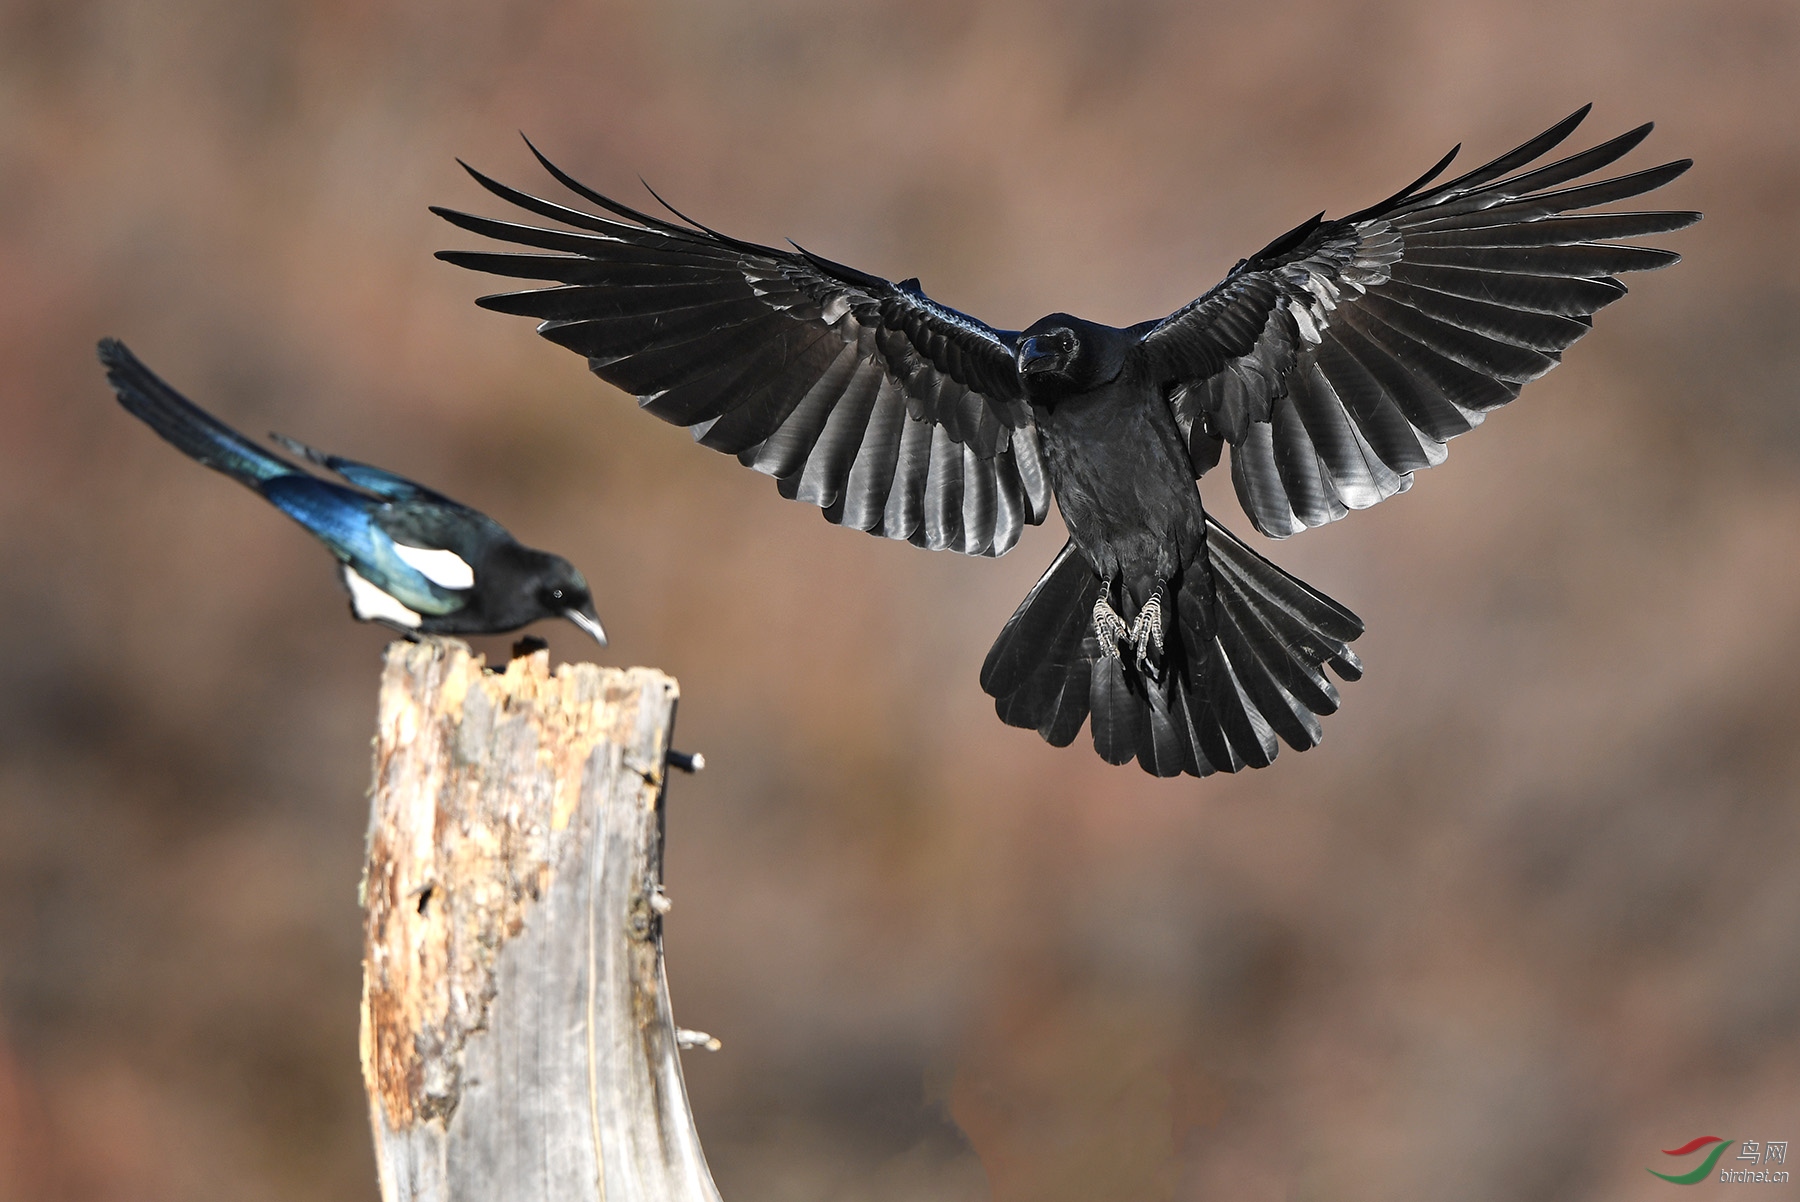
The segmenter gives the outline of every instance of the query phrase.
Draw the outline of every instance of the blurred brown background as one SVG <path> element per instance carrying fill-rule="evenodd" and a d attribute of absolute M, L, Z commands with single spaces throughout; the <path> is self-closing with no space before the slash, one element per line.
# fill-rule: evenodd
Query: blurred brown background
<path fill-rule="evenodd" d="M 725 1051 L 687 1060 L 702 1136 L 727 1200 L 1641 1199 L 1668 1191 L 1643 1170 L 1695 1135 L 1800 1141 L 1800 694 L 1800 334 L 1800 10 L 1792 2 L 998 3 L 354 3 L 344 0 L 0 0 L 0 1198 L 40 1202 L 375 1198 L 356 1056 L 358 880 L 380 631 L 351 625 L 327 555 L 266 505 L 180 457 L 114 406 L 91 352 L 115 333 L 189 394 L 253 433 L 272 428 L 436 483 L 588 570 L 620 662 L 660 665 L 684 684 L 679 740 L 713 765 L 671 792 L 669 958 L 678 1018 L 724 1037 Z M 709 224 L 765 242 L 788 237 L 1015 328 L 1054 308 L 1122 324 L 1167 312 L 1212 284 L 1235 259 L 1323 207 L 1340 214 L 1393 191 L 1459 139 L 1478 162 L 1594 99 L 1582 146 L 1651 117 L 1661 126 L 1628 168 L 1692 154 L 1700 165 L 1654 202 L 1708 212 L 1700 228 L 1658 240 L 1688 255 L 1600 316 L 1596 332 L 1401 499 L 1265 551 L 1365 616 L 1367 672 L 1317 750 L 1243 777 L 1161 783 L 1000 725 L 975 680 L 986 646 L 1062 540 L 1054 519 L 999 563 L 926 553 L 838 529 L 589 378 L 580 360 L 469 301 L 492 284 L 429 257 L 470 240 L 426 214 L 432 201 L 496 211 L 452 157 L 542 190 L 517 129 L 594 184 L 631 198 L 639 174 Z M 1205 493 L 1236 529 L 1247 528 L 1221 477 Z M 546 631 L 561 655 L 592 650 L 561 626 Z"/>

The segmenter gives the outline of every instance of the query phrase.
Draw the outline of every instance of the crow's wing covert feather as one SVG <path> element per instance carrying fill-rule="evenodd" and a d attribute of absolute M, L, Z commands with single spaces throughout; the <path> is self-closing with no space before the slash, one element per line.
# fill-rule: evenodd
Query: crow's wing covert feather
<path fill-rule="evenodd" d="M 1611 179 L 1569 187 L 1563 185 L 1610 165 L 1644 139 L 1650 124 L 1548 165 L 1522 170 L 1570 135 L 1589 111 L 1586 106 L 1542 134 L 1455 180 L 1423 191 L 1448 166 L 1455 149 L 1413 185 L 1379 204 L 1339 220 L 1311 219 L 1236 267 L 1219 286 L 1160 322 L 1144 324 L 1144 346 L 1188 444 L 1197 475 L 1216 463 L 1222 441 L 1231 443 L 1232 478 L 1241 503 L 1259 531 L 1277 538 L 1326 523 L 1409 488 L 1414 471 L 1443 461 L 1447 440 L 1468 430 L 1559 361 L 1563 351 L 1591 327 L 1594 312 L 1627 292 L 1615 275 L 1676 263 L 1672 252 L 1613 241 L 1685 228 L 1701 216 L 1693 212 L 1579 212 L 1651 191 L 1677 177 L 1691 164 L 1686 159 Z"/>
<path fill-rule="evenodd" d="M 561 184 L 612 215 L 602 216 L 535 198 L 468 169 L 486 190 L 567 230 L 520 225 L 435 207 L 433 211 L 470 232 L 552 253 L 439 252 L 447 262 L 508 277 L 558 282 L 556 287 L 482 297 L 484 308 L 540 318 L 540 334 L 585 356 L 593 373 L 637 396 L 643 408 L 692 430 L 695 439 L 777 479 L 782 495 L 820 506 L 829 521 L 927 547 L 993 556 L 1012 548 L 1025 525 L 1043 522 L 1051 497 L 1035 425 L 1017 379 L 1013 336 L 927 298 L 913 280 L 897 285 L 796 248 L 786 251 L 731 239 L 691 222 L 678 224 L 631 209 L 578 183 L 539 154 L 539 161 Z"/>

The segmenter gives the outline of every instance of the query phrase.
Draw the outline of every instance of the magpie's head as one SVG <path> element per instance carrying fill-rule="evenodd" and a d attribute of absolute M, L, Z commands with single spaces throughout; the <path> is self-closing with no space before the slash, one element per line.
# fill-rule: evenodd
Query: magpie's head
<path fill-rule="evenodd" d="M 602 646 L 607 645 L 607 636 L 597 616 L 589 588 L 584 578 L 569 562 L 558 556 L 544 553 L 544 564 L 533 582 L 535 601 L 545 615 L 565 618 L 590 635 Z"/>
<path fill-rule="evenodd" d="M 1037 321 L 1018 336 L 1015 355 L 1016 367 L 1025 392 L 1035 402 L 1050 403 L 1069 394 L 1093 389 L 1114 379 L 1123 366 L 1125 342 L 1118 331 L 1057 312 Z"/>

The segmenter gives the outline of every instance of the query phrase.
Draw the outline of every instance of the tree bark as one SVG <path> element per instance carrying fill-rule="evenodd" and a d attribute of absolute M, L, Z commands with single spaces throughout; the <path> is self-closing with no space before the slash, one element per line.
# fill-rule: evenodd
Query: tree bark
<path fill-rule="evenodd" d="M 363 901 L 366 914 L 361 1056 L 385 1202 L 719 1202 L 689 1111 L 661 958 L 661 802 L 678 685 L 659 671 L 562 665 L 552 675 L 545 651 L 514 660 L 499 674 L 458 642 L 433 640 L 389 646 L 382 681 Z"/>

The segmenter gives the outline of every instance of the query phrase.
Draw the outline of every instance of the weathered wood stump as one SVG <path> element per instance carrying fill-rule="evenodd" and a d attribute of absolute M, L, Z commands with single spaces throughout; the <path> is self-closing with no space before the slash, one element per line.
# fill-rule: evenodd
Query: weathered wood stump
<path fill-rule="evenodd" d="M 661 801 L 678 685 L 659 671 L 562 665 L 552 674 L 544 651 L 511 661 L 503 673 L 491 672 L 459 642 L 391 644 L 382 681 L 364 895 L 366 912 L 362 1060 L 385 1202 L 718 1202 L 687 1103 L 679 1055 L 680 1037 L 671 1017 L 661 954 Z"/>

